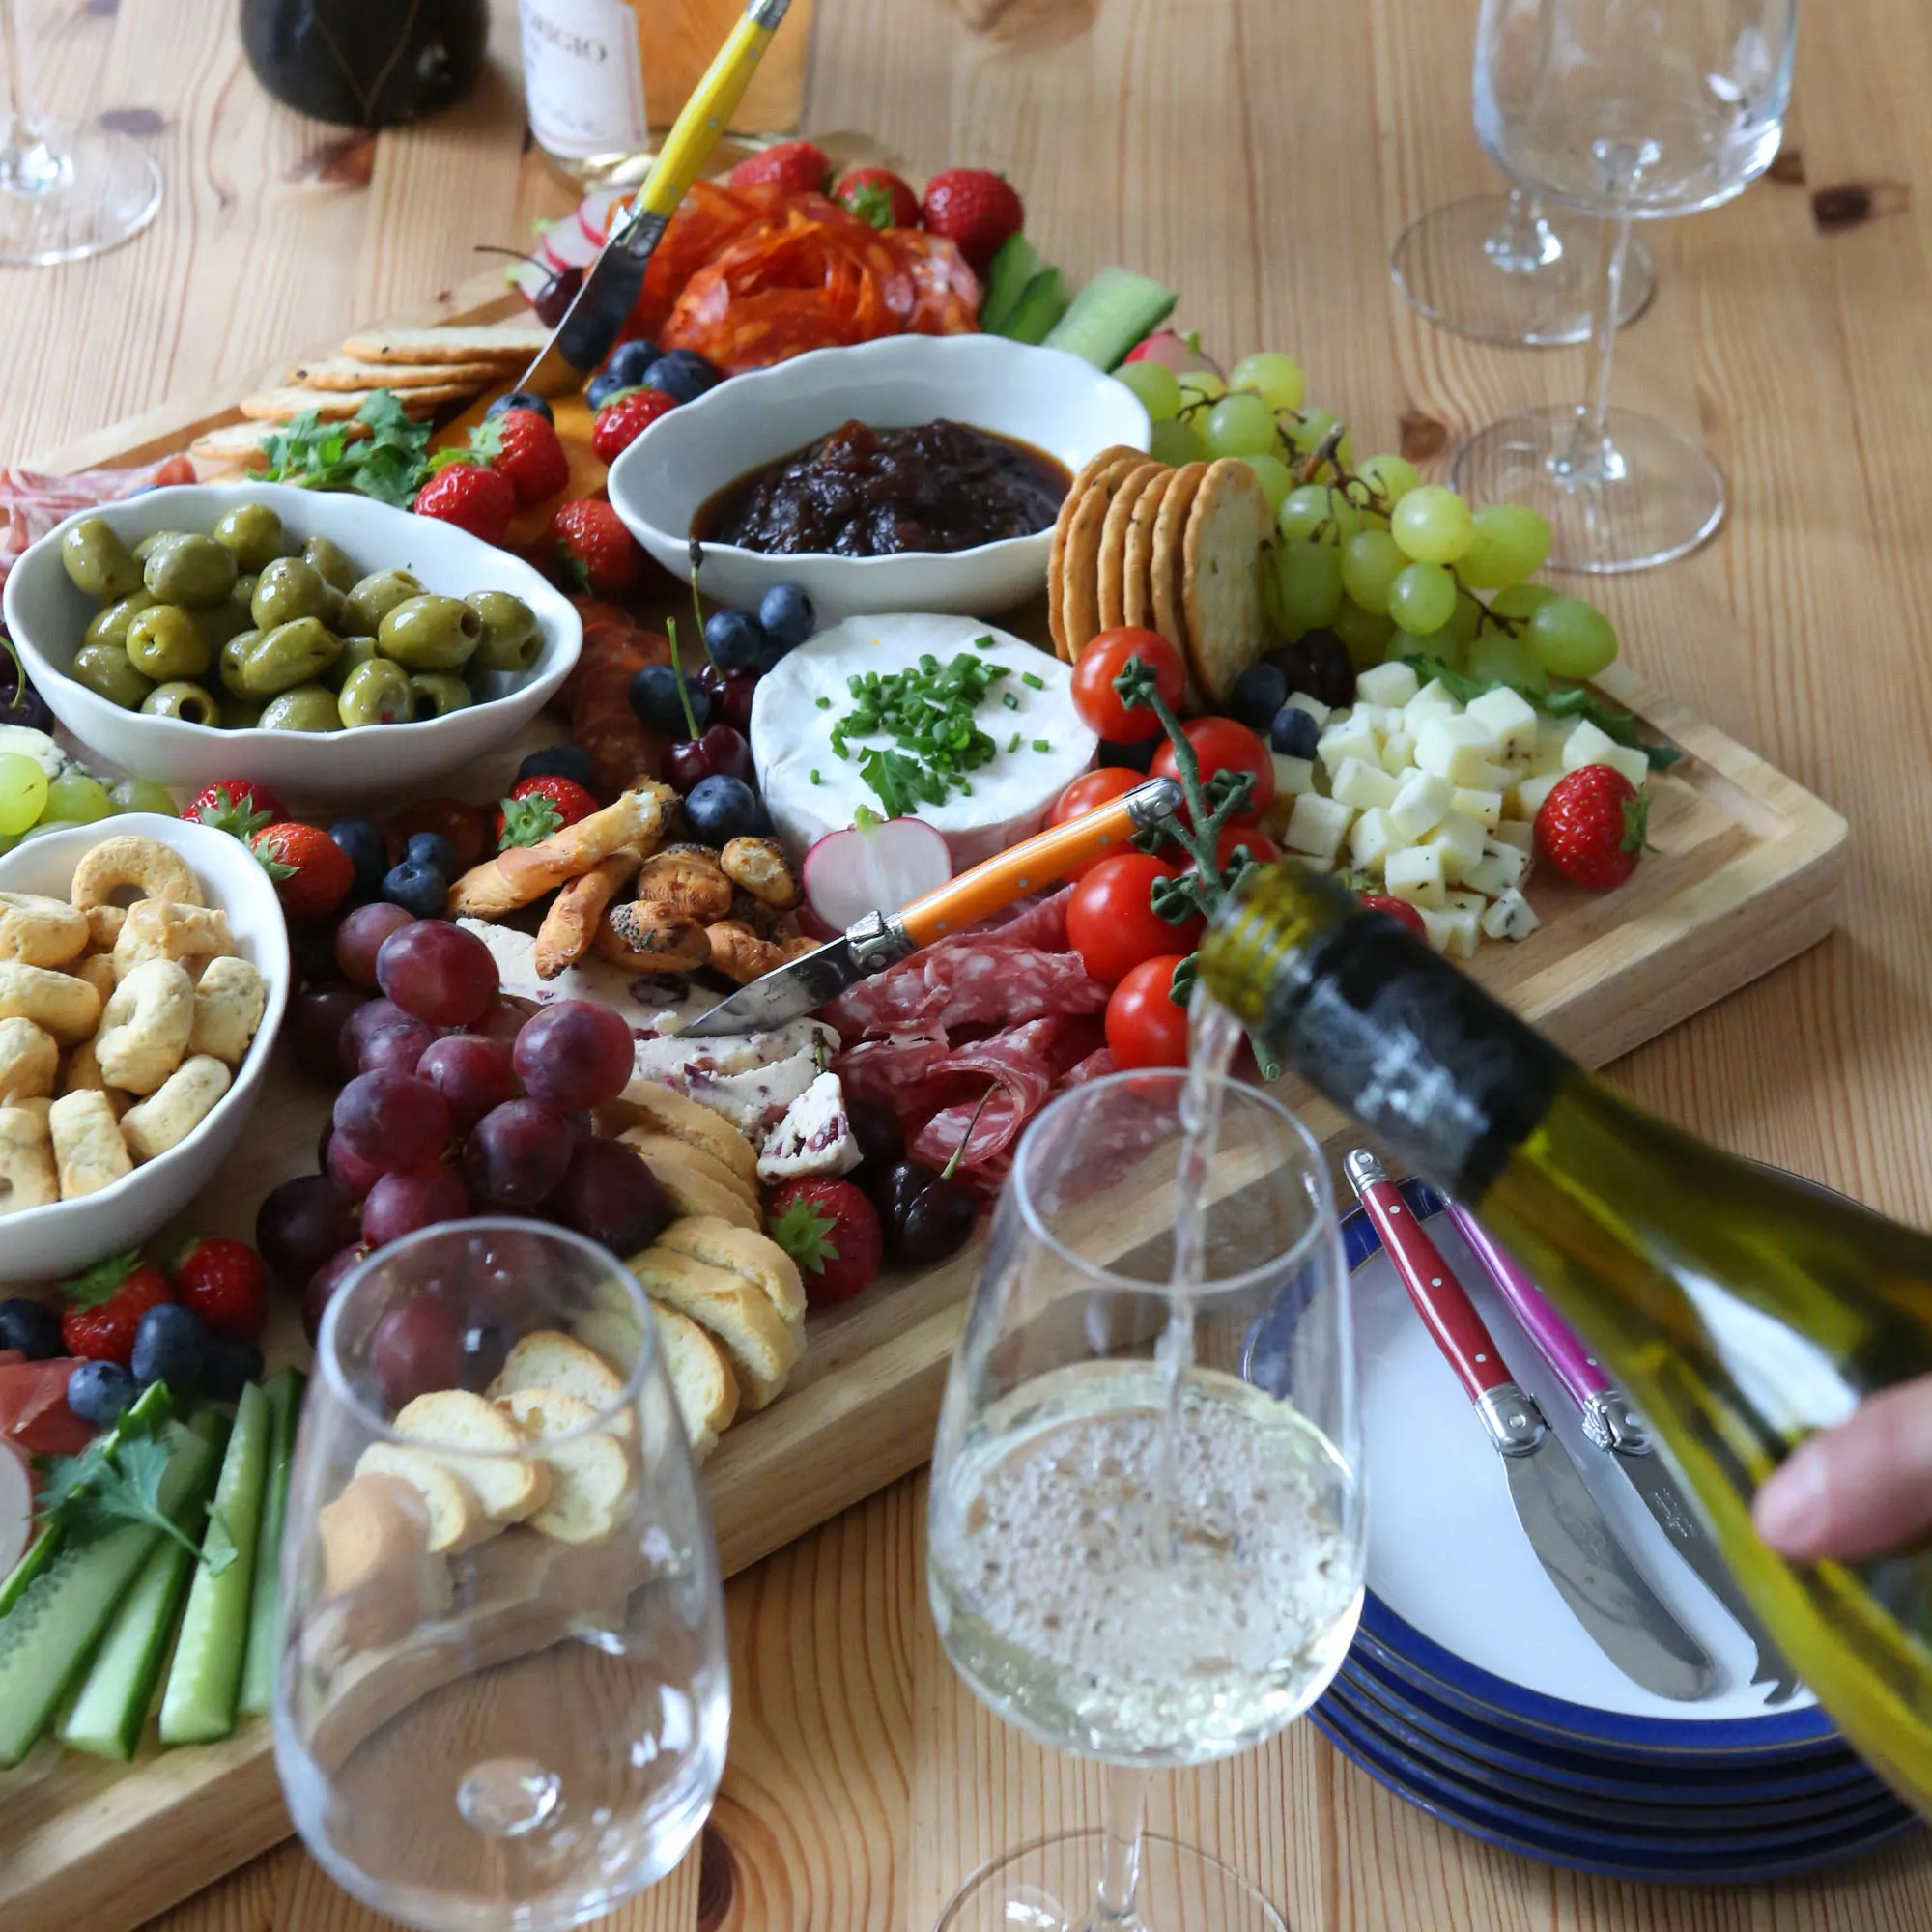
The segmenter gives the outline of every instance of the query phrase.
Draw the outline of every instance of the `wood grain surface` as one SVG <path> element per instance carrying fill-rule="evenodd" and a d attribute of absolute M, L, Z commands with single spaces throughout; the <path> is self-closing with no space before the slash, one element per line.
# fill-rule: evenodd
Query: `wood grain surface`
<path fill-rule="evenodd" d="M 1842 931 L 1823 946 L 1620 1064 L 1616 1075 L 1639 1098 L 1728 1146 L 1814 1174 L 1902 1216 L 1932 1220 L 1930 805 L 1919 780 L 1932 702 L 1917 618 L 1930 607 L 1932 237 L 1912 187 L 1932 166 L 1932 46 L 1903 0 L 1847 0 L 1807 23 L 1788 140 L 1775 176 L 1713 215 L 1652 230 L 1660 295 L 1619 352 L 1618 395 L 1701 434 L 1728 472 L 1733 515 L 1714 545 L 1684 564 L 1601 586 L 1634 670 L 1833 804 L 1853 825 Z M 1184 289 L 1183 318 L 1221 349 L 1288 348 L 1366 447 L 1399 443 L 1422 461 L 1514 404 L 1575 395 L 1581 357 L 1480 349 L 1419 323 L 1388 287 L 1387 245 L 1427 206 L 1493 186 L 1469 130 L 1466 79 L 1474 0 L 1317 8 L 1235 0 L 819 0 L 807 126 L 867 128 L 921 167 L 992 163 L 1022 186 L 1041 248 L 1076 274 L 1122 260 Z M 469 103 L 433 123 L 374 137 L 305 122 L 268 103 L 242 64 L 230 7 L 76 1 L 26 10 L 41 98 L 136 128 L 161 158 L 168 197 L 150 234 L 99 263 L 0 280 L 13 378 L 0 392 L 0 451 L 42 452 L 161 403 L 219 393 L 378 313 L 431 303 L 474 271 L 476 242 L 516 242 L 570 199 L 522 145 L 513 0 L 494 0 L 491 75 Z M 923 1605 L 921 1482 L 902 1481 L 745 1574 L 729 1589 L 735 1695 L 732 1761 L 703 1855 L 607 1924 L 647 1932 L 917 1932 L 980 1857 L 1095 1807 L 1093 1779 L 987 1717 L 945 1664 Z M 1301 1725 L 1249 1759 L 1162 1783 L 1154 1823 L 1204 1842 L 1255 1875 L 1300 1932 L 1905 1932 L 1932 1921 L 1932 1851 L 1922 1839 L 1808 1882 L 1736 1890 L 1635 1888 L 1549 1870 L 1459 1837 L 1384 1793 Z M 361 1932 L 378 1925 L 288 1843 L 154 1922 L 174 1932 Z"/>

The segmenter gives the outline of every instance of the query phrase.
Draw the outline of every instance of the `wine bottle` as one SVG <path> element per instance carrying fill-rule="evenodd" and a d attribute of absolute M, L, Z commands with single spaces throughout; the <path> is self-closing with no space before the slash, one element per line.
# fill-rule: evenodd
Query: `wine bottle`
<path fill-rule="evenodd" d="M 1330 881 L 1283 865 L 1261 871 L 1220 910 L 1204 941 L 1199 970 L 1208 988 L 1303 1079 L 1352 1115 L 1404 1163 L 1478 1212 L 1596 1349 L 1653 1423 L 1678 1477 L 1700 1502 L 1724 1556 L 1767 1628 L 1859 1751 L 1908 1799 L 1932 1815 L 1932 1555 L 1913 1550 L 1857 1565 L 1790 1563 L 1755 1536 L 1749 1508 L 1755 1489 L 1806 1434 L 1844 1421 L 1867 1392 L 1932 1372 L 1932 1238 L 1796 1180 L 1712 1148 L 1640 1109 L 1576 1065 L 1450 963 Z"/>

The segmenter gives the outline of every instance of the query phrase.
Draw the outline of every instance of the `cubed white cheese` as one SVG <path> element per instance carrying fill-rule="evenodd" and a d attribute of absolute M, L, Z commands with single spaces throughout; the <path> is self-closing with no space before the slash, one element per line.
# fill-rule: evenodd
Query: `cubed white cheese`
<path fill-rule="evenodd" d="M 1540 923 L 1536 914 L 1521 892 L 1512 887 L 1500 895 L 1481 918 L 1482 930 L 1492 939 L 1521 940 L 1536 929 Z"/>
<path fill-rule="evenodd" d="M 1291 694 L 1286 701 L 1287 705 L 1303 711 L 1313 719 L 1318 727 L 1324 727 L 1334 714 L 1333 709 L 1305 692 L 1295 691 Z"/>
<path fill-rule="evenodd" d="M 1648 755 L 1640 748 L 1618 745 L 1599 760 L 1618 771 L 1634 788 L 1641 789 L 1651 775 Z"/>
<path fill-rule="evenodd" d="M 1347 758 L 1334 768 L 1330 794 L 1337 801 L 1360 810 L 1375 807 L 1385 809 L 1394 802 L 1399 782 L 1377 764 L 1367 763 L 1357 758 Z"/>
<path fill-rule="evenodd" d="M 1493 829 L 1501 820 L 1503 794 L 1502 789 L 1482 789 L 1459 788 L 1453 792 L 1452 809 L 1480 822 L 1486 830 Z"/>
<path fill-rule="evenodd" d="M 1464 882 L 1470 889 L 1493 897 L 1510 889 L 1520 887 L 1528 873 L 1530 863 L 1529 854 L 1514 845 L 1501 843 L 1492 839 L 1486 844 L 1482 859 L 1468 873 Z"/>
<path fill-rule="evenodd" d="M 1379 760 L 1383 770 L 1399 778 L 1413 769 L 1414 737 L 1406 729 L 1390 730 L 1383 738 Z"/>
<path fill-rule="evenodd" d="M 1485 762 L 1467 779 L 1460 781 L 1463 788 L 1506 792 L 1517 780 L 1517 776 L 1506 767 L 1492 762 Z"/>
<path fill-rule="evenodd" d="M 1374 667 L 1358 675 L 1355 694 L 1363 701 L 1400 710 L 1418 695 L 1418 681 L 1412 668 L 1399 660 Z"/>
<path fill-rule="evenodd" d="M 1606 754 L 1619 749 L 1614 740 L 1586 719 L 1577 722 L 1564 745 L 1562 755 L 1563 770 L 1573 770 L 1588 764 L 1610 762 Z"/>
<path fill-rule="evenodd" d="M 1405 848 L 1407 843 L 1395 832 L 1386 810 L 1377 807 L 1365 810 L 1357 819 L 1350 835 L 1349 846 L 1350 862 L 1354 867 L 1372 873 L 1381 874 L 1388 854 Z"/>
<path fill-rule="evenodd" d="M 1523 780 L 1505 795 L 1505 811 L 1509 818 L 1533 821 L 1546 798 L 1566 774 L 1559 772 Z"/>
<path fill-rule="evenodd" d="M 1335 870 L 1335 861 L 1333 857 L 1324 858 L 1318 855 L 1294 851 L 1284 851 L 1284 863 L 1297 867 L 1309 873 L 1323 874 Z"/>
<path fill-rule="evenodd" d="M 1538 719 L 1536 740 L 1531 754 L 1531 775 L 1541 776 L 1565 769 L 1562 760 L 1563 749 L 1575 727 L 1573 720 L 1540 715 Z"/>
<path fill-rule="evenodd" d="M 1538 713 L 1520 695 L 1507 686 L 1499 686 L 1470 702 L 1464 716 L 1479 720 L 1492 731 L 1504 757 L 1532 754 L 1536 744 Z"/>
<path fill-rule="evenodd" d="M 1473 912 L 1479 917 L 1488 909 L 1489 899 L 1482 894 L 1465 890 L 1445 893 L 1444 909 L 1451 912 L 1460 911 Z"/>
<path fill-rule="evenodd" d="M 1377 733 L 1378 740 L 1391 729 L 1401 727 L 1401 711 L 1370 702 L 1358 702 L 1354 708 L 1356 715 L 1366 720 Z"/>
<path fill-rule="evenodd" d="M 1270 753 L 1277 796 L 1295 796 L 1314 787 L 1314 761 L 1276 752 Z"/>
<path fill-rule="evenodd" d="M 1481 823 L 1458 810 L 1451 810 L 1420 842 L 1424 848 L 1435 850 L 1439 855 L 1442 876 L 1447 884 L 1461 884 L 1483 856 L 1486 830 Z"/>
<path fill-rule="evenodd" d="M 1410 846 L 1390 853 L 1385 860 L 1384 874 L 1389 895 L 1420 907 L 1440 908 L 1444 900 L 1445 887 L 1440 852 L 1432 847 Z"/>
<path fill-rule="evenodd" d="M 1379 756 L 1379 740 L 1371 723 L 1356 711 L 1330 724 L 1318 742 L 1318 755 L 1332 775 L 1346 759 L 1353 757 L 1367 764 L 1378 764 Z"/>
<path fill-rule="evenodd" d="M 1457 787 L 1482 783 L 1497 748 L 1492 732 L 1479 721 L 1464 716 L 1432 719 L 1417 735 L 1415 760 L 1419 768 L 1444 779 Z"/>
<path fill-rule="evenodd" d="M 1424 724 L 1435 719 L 1460 715 L 1462 708 L 1439 680 L 1433 680 L 1419 691 L 1404 708 L 1404 727 L 1413 735 L 1419 735 Z"/>
<path fill-rule="evenodd" d="M 1491 832 L 1489 843 L 1491 847 L 1501 844 L 1513 847 L 1521 852 L 1527 861 L 1534 853 L 1534 831 L 1531 823 L 1507 818 Z"/>
<path fill-rule="evenodd" d="M 1412 772 L 1403 781 L 1389 809 L 1391 818 L 1397 829 L 1412 841 L 1420 838 L 1436 825 L 1453 805 L 1454 789 L 1446 781 L 1418 770 Z"/>
<path fill-rule="evenodd" d="M 1309 791 L 1298 796 L 1285 831 L 1284 843 L 1290 850 L 1311 855 L 1332 863 L 1355 816 L 1352 807 Z"/>
<path fill-rule="evenodd" d="M 1480 927 L 1478 916 L 1465 909 L 1442 909 L 1419 908 L 1429 944 L 1437 952 L 1453 958 L 1472 958 L 1480 943 Z"/>
<path fill-rule="evenodd" d="M 839 1077 L 829 1070 L 819 1074 L 788 1109 L 768 1135 L 756 1162 L 759 1178 L 774 1182 L 799 1176 L 838 1177 L 859 1166 L 864 1153 L 851 1132 Z"/>

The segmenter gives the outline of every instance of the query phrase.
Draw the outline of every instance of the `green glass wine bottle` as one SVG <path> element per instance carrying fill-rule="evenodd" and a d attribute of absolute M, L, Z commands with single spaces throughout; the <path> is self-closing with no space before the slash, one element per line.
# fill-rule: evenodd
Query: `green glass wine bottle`
<path fill-rule="evenodd" d="M 1706 1145 L 1640 1109 L 1576 1065 L 1444 959 L 1331 882 L 1282 865 L 1261 872 L 1220 911 L 1202 945 L 1201 975 L 1209 990 L 1298 1074 L 1356 1120 L 1411 1169 L 1477 1211 L 1603 1357 L 1653 1423 L 1680 1480 L 1699 1500 L 1725 1557 L 1772 1634 L 1854 1745 L 1903 1794 L 1932 1816 L 1932 1554 L 1917 1549 L 1857 1565 L 1788 1563 L 1754 1534 L 1749 1507 L 1757 1487 L 1806 1434 L 1844 1421 L 1867 1392 L 1932 1372 L 1932 1237 Z"/>

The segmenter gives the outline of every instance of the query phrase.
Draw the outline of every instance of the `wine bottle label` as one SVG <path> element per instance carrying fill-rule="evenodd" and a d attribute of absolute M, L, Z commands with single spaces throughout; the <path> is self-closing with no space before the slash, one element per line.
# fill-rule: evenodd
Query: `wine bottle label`
<path fill-rule="evenodd" d="M 520 0 L 524 70 L 529 126 L 538 143 L 553 155 L 574 158 L 639 151 L 647 144 L 648 128 L 637 14 L 626 0 Z"/>

